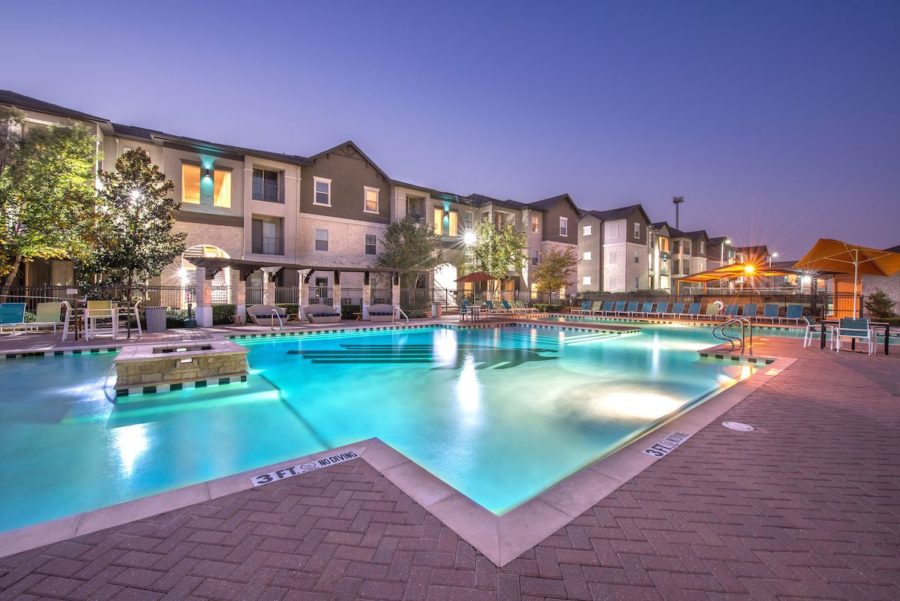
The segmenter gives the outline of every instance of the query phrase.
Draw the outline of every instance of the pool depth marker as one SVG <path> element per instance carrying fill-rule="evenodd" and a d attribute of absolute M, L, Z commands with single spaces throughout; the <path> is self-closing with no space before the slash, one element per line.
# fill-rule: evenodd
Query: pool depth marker
<path fill-rule="evenodd" d="M 351 449 L 334 455 L 323 457 L 314 461 L 277 470 L 252 477 L 251 482 L 254 487 L 260 486 L 295 476 L 311 472 L 326 467 L 354 459 L 360 457 L 356 451 Z"/>

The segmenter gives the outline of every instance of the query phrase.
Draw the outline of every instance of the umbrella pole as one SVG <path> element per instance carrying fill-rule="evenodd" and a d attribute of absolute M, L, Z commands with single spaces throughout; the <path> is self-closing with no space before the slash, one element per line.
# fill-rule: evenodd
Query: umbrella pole
<path fill-rule="evenodd" d="M 854 270 L 854 276 L 853 299 L 853 317 L 854 319 L 858 318 L 857 309 L 858 294 L 857 293 L 857 287 L 858 267 L 859 263 L 858 254 L 858 249 L 855 253 Z"/>

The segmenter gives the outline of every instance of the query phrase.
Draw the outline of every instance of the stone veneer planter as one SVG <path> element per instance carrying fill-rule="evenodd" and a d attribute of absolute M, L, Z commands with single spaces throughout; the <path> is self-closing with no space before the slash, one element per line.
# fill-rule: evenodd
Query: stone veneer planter
<path fill-rule="evenodd" d="M 160 345 L 132 345 L 123 347 L 114 361 L 117 375 L 116 389 L 118 395 L 168 390 L 182 384 L 212 381 L 223 383 L 245 381 L 248 372 L 247 355 L 248 349 L 233 342 L 225 340 L 212 340 L 198 343 L 187 343 Z"/>

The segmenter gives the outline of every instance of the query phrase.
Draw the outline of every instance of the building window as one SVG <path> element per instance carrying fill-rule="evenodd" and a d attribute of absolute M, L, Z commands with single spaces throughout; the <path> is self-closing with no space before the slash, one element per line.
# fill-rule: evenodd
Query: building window
<path fill-rule="evenodd" d="M 592 226 L 590 225 L 586 225 L 584 226 L 583 227 L 583 236 L 588 236 L 592 235 Z"/>
<path fill-rule="evenodd" d="M 315 250 L 320 251 L 328 251 L 328 229 L 315 229 Z"/>
<path fill-rule="evenodd" d="M 253 200 L 277 203 L 281 201 L 279 193 L 279 186 L 280 172 L 261 169 L 253 169 L 252 178 L 252 196 Z"/>
<path fill-rule="evenodd" d="M 376 236 L 367 234 L 365 237 L 365 255 L 376 255 Z"/>
<path fill-rule="evenodd" d="M 539 216 L 535 214 L 530 216 L 531 228 L 531 233 L 538 233 L 540 228 Z"/>
<path fill-rule="evenodd" d="M 463 214 L 463 225 L 464 231 L 473 231 L 474 227 L 474 215 L 472 211 L 465 211 Z"/>
<path fill-rule="evenodd" d="M 686 240 L 687 241 L 683 241 L 682 247 L 683 251 L 683 254 L 689 255 L 692 254 L 692 245 L 690 241 Z"/>
<path fill-rule="evenodd" d="M 434 221 L 434 236 L 443 236 L 444 229 L 443 228 L 444 213 L 443 209 L 439 207 L 435 207 L 433 211 Z"/>
<path fill-rule="evenodd" d="M 610 264 L 615 264 L 617 260 L 617 254 L 615 250 L 611 250 L 607 255 L 607 263 Z"/>
<path fill-rule="evenodd" d="M 252 218 L 251 225 L 251 252 L 259 254 L 269 254 L 278 255 L 283 254 L 283 223 L 281 219 L 271 218 Z"/>
<path fill-rule="evenodd" d="M 639 251 L 634 251 L 634 262 L 635 264 L 639 264 L 640 262 L 640 256 Z"/>
<path fill-rule="evenodd" d="M 633 235 L 634 239 L 640 239 L 641 233 L 641 227 L 640 223 L 634 223 L 633 226 Z"/>
<path fill-rule="evenodd" d="M 192 204 L 200 204 L 200 166 L 184 163 L 182 166 L 182 202 Z"/>
<path fill-rule="evenodd" d="M 635 277 L 634 280 L 634 289 L 640 289 L 639 281 L 639 277 Z"/>
<path fill-rule="evenodd" d="M 455 237 L 459 235 L 458 228 L 458 211 L 449 211 L 448 215 L 449 225 L 449 229 L 448 236 Z"/>
<path fill-rule="evenodd" d="M 568 217 L 559 217 L 559 235 L 562 237 L 568 237 Z"/>
<path fill-rule="evenodd" d="M 364 189 L 364 212 L 369 213 L 379 213 L 379 189 L 365 186 Z"/>
<path fill-rule="evenodd" d="M 314 177 L 314 187 L 315 191 L 313 204 L 323 206 L 331 206 L 331 180 L 329 179 Z"/>
<path fill-rule="evenodd" d="M 418 222 L 421 222 L 425 216 L 425 199 L 420 197 L 407 196 L 406 203 L 407 212 L 406 210 L 407 217 L 413 219 Z"/>
<path fill-rule="evenodd" d="M 590 276 L 583 276 L 583 280 L 582 281 L 583 285 L 591 285 L 592 283 L 592 277 Z"/>
<path fill-rule="evenodd" d="M 213 175 L 213 203 L 215 207 L 222 208 L 231 208 L 231 172 L 226 170 L 214 170 Z"/>
<path fill-rule="evenodd" d="M 532 256 L 531 261 L 532 266 L 536 266 L 539 264 L 540 258 L 540 251 L 536 249 L 535 248 L 532 252 Z"/>
<path fill-rule="evenodd" d="M 620 221 L 612 221 L 608 222 L 605 222 L 604 226 L 605 230 L 605 239 L 609 241 L 615 240 L 619 238 L 619 229 Z"/>
<path fill-rule="evenodd" d="M 699 249 L 700 255 L 705 254 L 705 241 L 701 240 L 699 244 L 700 244 Z"/>
<path fill-rule="evenodd" d="M 587 261 L 592 260 L 592 252 L 590 251 L 586 251 L 584 252 L 583 253 L 583 260 Z"/>

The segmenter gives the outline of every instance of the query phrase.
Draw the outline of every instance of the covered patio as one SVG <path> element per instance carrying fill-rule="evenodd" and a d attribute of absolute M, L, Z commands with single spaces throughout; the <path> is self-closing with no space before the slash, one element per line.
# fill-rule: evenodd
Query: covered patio
<path fill-rule="evenodd" d="M 263 274 L 261 304 L 276 305 L 276 287 L 274 279 L 279 272 L 293 270 L 298 271 L 300 278 L 298 306 L 313 304 L 310 292 L 310 282 L 315 273 L 331 273 L 333 277 L 332 296 L 335 310 L 340 312 L 342 303 L 341 273 L 363 273 L 361 318 L 365 319 L 373 299 L 371 278 L 372 274 L 389 274 L 391 284 L 391 304 L 397 306 L 400 302 L 400 287 L 399 274 L 396 270 L 373 267 L 327 266 L 305 264 L 212 257 L 190 257 L 186 259 L 196 266 L 195 290 L 197 326 L 212 327 L 213 280 L 218 273 L 228 267 L 238 276 L 233 295 L 237 319 L 246 321 L 247 295 L 247 281 L 253 273 L 259 272 Z"/>

